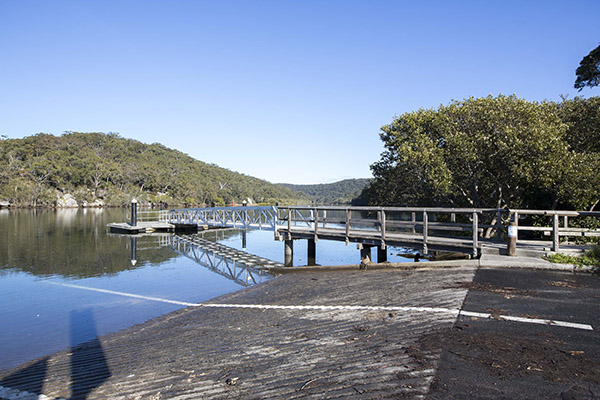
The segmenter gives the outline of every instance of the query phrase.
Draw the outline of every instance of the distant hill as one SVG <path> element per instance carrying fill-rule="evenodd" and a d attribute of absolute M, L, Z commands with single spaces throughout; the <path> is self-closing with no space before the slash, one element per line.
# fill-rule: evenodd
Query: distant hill
<path fill-rule="evenodd" d="M 369 182 L 369 179 L 348 179 L 337 182 L 328 184 L 296 185 L 297 184 L 278 184 L 289 189 L 294 190 L 303 194 L 312 202 L 319 205 L 335 205 L 350 204 L 352 200 L 356 199 Z"/>
<path fill-rule="evenodd" d="M 249 198 L 254 203 L 273 203 L 294 204 L 307 201 L 305 196 L 288 188 L 199 161 L 179 151 L 170 149 L 158 143 L 148 145 L 135 140 L 125 139 L 116 134 L 70 132 L 60 136 L 40 134 L 19 139 L 0 140 L 0 206 L 59 206 L 104 205 L 119 206 L 127 204 L 135 197 L 141 204 L 151 204 L 167 206 L 183 205 L 238 204 Z"/>

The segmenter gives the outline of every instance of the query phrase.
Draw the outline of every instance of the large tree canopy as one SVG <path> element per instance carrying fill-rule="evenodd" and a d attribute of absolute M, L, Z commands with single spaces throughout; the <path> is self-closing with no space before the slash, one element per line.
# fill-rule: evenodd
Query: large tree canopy
<path fill-rule="evenodd" d="M 514 96 L 489 97 L 485 98 L 471 98 L 432 110 L 420 110 L 404 114 L 382 128 L 381 138 L 386 148 L 380 160 L 371 166 L 375 178 L 364 194 L 371 204 L 404 206 L 505 207 L 553 208 L 562 207 L 577 208 L 592 207 L 600 196 L 600 184 L 597 172 L 600 168 L 600 153 L 593 151 L 586 152 L 576 147 L 598 142 L 592 139 L 568 140 L 579 133 L 571 131 L 584 123 L 580 120 L 600 111 L 598 101 L 568 101 L 562 104 L 529 102 Z M 589 129 L 589 136 L 598 135 L 598 126 Z M 572 119 L 561 118 L 562 113 Z"/>
<path fill-rule="evenodd" d="M 600 85 L 600 45 L 594 49 L 586 56 L 582 60 L 576 71 L 576 80 L 574 86 L 576 88 L 580 91 L 586 86 L 592 87 Z"/>

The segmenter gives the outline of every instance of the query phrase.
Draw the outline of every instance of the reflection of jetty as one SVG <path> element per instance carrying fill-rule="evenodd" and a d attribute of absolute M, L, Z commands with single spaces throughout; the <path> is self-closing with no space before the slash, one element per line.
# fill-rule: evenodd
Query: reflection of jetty
<path fill-rule="evenodd" d="M 197 263 L 208 268 L 213 271 L 232 280 L 241 285 L 248 286 L 262 282 L 262 279 L 265 274 L 264 269 L 275 267 L 282 267 L 282 264 L 265 258 L 254 255 L 217 243 L 202 238 L 195 235 L 182 235 L 180 236 L 168 236 L 167 240 L 172 250 L 191 259 Z"/>

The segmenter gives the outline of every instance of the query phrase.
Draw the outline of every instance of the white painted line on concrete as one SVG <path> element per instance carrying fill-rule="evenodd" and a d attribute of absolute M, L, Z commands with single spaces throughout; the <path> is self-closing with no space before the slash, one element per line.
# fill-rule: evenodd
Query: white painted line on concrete
<path fill-rule="evenodd" d="M 564 321 L 553 320 L 523 317 L 518 317 L 503 315 L 494 315 L 487 313 L 473 312 L 461 310 L 460 315 L 472 317 L 489 319 L 492 318 L 516 322 L 559 326 L 572 328 L 586 330 L 593 330 L 592 326 L 588 324 L 573 323 Z"/>
<path fill-rule="evenodd" d="M 205 303 L 201 306 L 215 308 L 239 308 L 262 309 L 277 309 L 300 310 L 310 310 L 331 311 L 344 310 L 367 311 L 401 311 L 424 312 L 434 312 L 458 315 L 459 310 L 448 309 L 446 308 L 424 307 L 394 306 L 364 306 L 356 305 L 352 306 L 344 305 L 339 306 L 327 305 L 273 305 L 251 304 L 241 304 Z"/>
<path fill-rule="evenodd" d="M 201 304 L 184 302 L 173 300 L 154 297 L 140 295 L 103 289 L 89 287 L 71 284 L 49 281 L 42 281 L 45 283 L 61 286 L 80 289 L 122 296 L 141 299 L 146 300 L 155 301 L 174 304 L 186 306 L 198 306 Z"/>
<path fill-rule="evenodd" d="M 353 306 L 345 305 L 336 306 L 328 305 L 282 305 L 246 304 L 192 303 L 160 298 L 96 288 L 50 281 L 43 281 L 46 283 L 67 287 L 99 292 L 104 293 L 147 300 L 167 303 L 191 307 L 228 308 L 265 309 L 300 310 L 314 310 L 329 311 L 344 310 L 367 311 L 383 311 L 416 312 L 444 313 L 458 316 L 458 315 L 488 319 L 493 318 L 515 322 L 539 324 L 566 327 L 585 330 L 593 330 L 592 325 L 575 323 L 563 321 L 501 315 L 494 315 L 487 313 L 474 312 L 462 310 L 454 309 L 431 307 L 397 306 L 363 306 L 357 305 Z"/>

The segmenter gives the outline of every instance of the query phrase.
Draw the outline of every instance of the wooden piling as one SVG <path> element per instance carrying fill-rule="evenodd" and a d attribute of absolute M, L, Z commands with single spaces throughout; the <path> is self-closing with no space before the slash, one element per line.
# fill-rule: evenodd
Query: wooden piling
<path fill-rule="evenodd" d="M 387 251 L 385 247 L 383 246 L 377 246 L 377 262 L 380 263 L 387 262 Z"/>
<path fill-rule="evenodd" d="M 285 240 L 284 245 L 284 266 L 287 267 L 293 267 L 293 240 L 289 239 L 290 240 Z"/>
<path fill-rule="evenodd" d="M 371 261 L 371 246 L 362 244 L 364 245 L 360 245 L 360 250 L 361 264 L 369 264 Z"/>
<path fill-rule="evenodd" d="M 316 265 L 316 241 L 313 239 L 308 239 L 307 252 L 307 265 L 312 266 Z"/>

